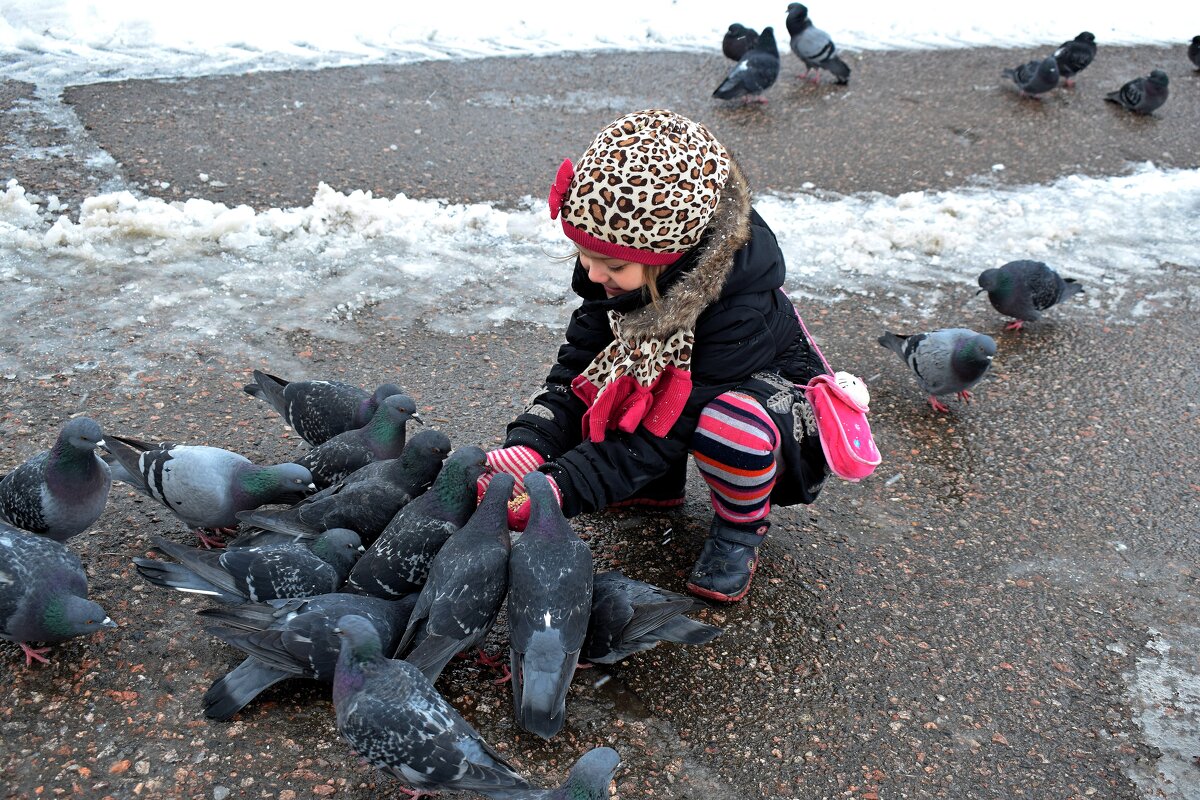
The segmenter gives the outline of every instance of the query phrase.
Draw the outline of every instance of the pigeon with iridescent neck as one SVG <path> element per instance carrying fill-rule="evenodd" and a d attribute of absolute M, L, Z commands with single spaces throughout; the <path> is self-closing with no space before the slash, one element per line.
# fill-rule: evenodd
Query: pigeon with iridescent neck
<path fill-rule="evenodd" d="M 337 435 L 299 457 L 295 462 L 310 470 L 317 489 L 323 489 L 342 480 L 358 469 L 372 462 L 396 458 L 402 453 L 406 440 L 406 424 L 411 419 L 421 422 L 414 400 L 407 395 L 397 394 L 385 399 L 367 424 L 360 428 Z"/>
<path fill-rule="evenodd" d="M 620 757 L 616 751 L 608 747 L 596 747 L 583 754 L 570 769 L 567 779 L 559 787 L 524 791 L 503 795 L 510 800 L 610 800 L 610 787 L 621 764 Z"/>
<path fill-rule="evenodd" d="M 1061 277 L 1059 273 L 1044 263 L 1031 260 L 1017 260 L 996 268 L 984 270 L 978 277 L 979 293 L 986 292 L 993 307 L 1002 314 L 1016 319 L 1005 328 L 1019 331 L 1025 323 L 1039 320 L 1043 312 L 1083 291 L 1083 286 L 1075 279 Z"/>
<path fill-rule="evenodd" d="M 1057 62 L 1053 54 L 1042 59 L 1035 59 L 1010 69 L 1004 69 L 1001 75 L 1010 79 L 1023 96 L 1032 97 L 1046 92 L 1057 87 L 1060 77 Z"/>
<path fill-rule="evenodd" d="M 359 429 L 369 422 L 384 399 L 404 392 L 395 384 L 382 384 L 372 394 L 348 383 L 330 380 L 289 381 L 258 370 L 254 370 L 254 383 L 243 386 L 247 394 L 262 399 L 274 408 L 302 439 L 315 447 L 343 432 Z"/>
<path fill-rule="evenodd" d="M 966 403 L 972 396 L 968 390 L 977 384 L 988 371 L 996 352 L 996 342 L 989 336 L 964 328 L 951 328 L 903 336 L 886 331 L 878 340 L 879 344 L 895 352 L 912 371 L 922 389 L 927 393 L 930 404 L 937 411 L 948 412 L 949 408 L 937 399 L 939 395 L 956 394 Z"/>
<path fill-rule="evenodd" d="M 91 418 L 79 417 L 66 423 L 62 428 L 53 447 L 28 459 L 0 479 L 0 519 L 22 529 L 60 541 L 64 541 L 86 530 L 101 516 L 105 508 L 112 481 L 109 467 L 94 451 L 103 441 L 100 426 Z"/>
<path fill-rule="evenodd" d="M 18 644 L 24 653 L 27 667 L 35 660 L 48 663 L 45 655 L 50 648 L 33 648 L 31 642 L 56 643 L 117 626 L 97 603 L 88 599 L 87 579 L 79 558 L 59 542 L 0 523 L 0 638 Z"/>
<path fill-rule="evenodd" d="M 1106 94 L 1105 99 L 1139 115 L 1150 115 L 1165 103 L 1169 95 L 1169 78 L 1164 71 L 1155 69 L 1145 78 L 1140 77 L 1127 82 L 1117 90 Z"/>

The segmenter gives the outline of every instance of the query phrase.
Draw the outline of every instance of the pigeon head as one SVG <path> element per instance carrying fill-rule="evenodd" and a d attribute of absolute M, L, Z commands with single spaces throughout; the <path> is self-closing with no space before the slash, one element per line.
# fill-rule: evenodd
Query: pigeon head
<path fill-rule="evenodd" d="M 348 575 L 353 566 L 364 551 L 359 535 L 354 531 L 344 528 L 333 528 L 321 534 L 312 544 L 310 548 L 312 552 L 324 561 L 333 566 L 339 575 L 343 578 Z"/>
<path fill-rule="evenodd" d="M 990 336 L 983 334 L 977 334 L 973 336 L 965 336 L 956 341 L 951 359 L 951 366 L 956 375 L 965 378 L 969 378 L 979 375 L 989 366 L 997 351 L 995 342 Z"/>
<path fill-rule="evenodd" d="M 1075 41 L 1089 43 L 1094 43 L 1095 37 L 1093 33 L 1086 31 L 1079 33 L 1075 38 Z"/>
<path fill-rule="evenodd" d="M 382 644 L 378 631 L 368 619 L 360 615 L 350 614 L 339 618 L 334 633 L 341 639 L 341 663 L 367 663 L 384 658 Z"/>
<path fill-rule="evenodd" d="M 1013 279 L 1010 273 L 997 268 L 992 268 L 983 271 L 978 278 L 978 283 L 981 288 L 976 294 L 984 292 L 1005 294 L 1012 291 Z"/>
<path fill-rule="evenodd" d="M 449 455 L 451 448 L 450 438 L 443 432 L 436 429 L 426 429 L 420 431 L 408 441 L 400 457 L 405 464 L 414 467 L 428 463 L 439 466 Z"/>
<path fill-rule="evenodd" d="M 101 629 L 117 627 L 98 604 L 85 598 L 74 595 L 59 594 L 51 598 L 44 608 L 41 621 L 44 628 L 45 641 L 59 641 L 92 633 Z"/>
<path fill-rule="evenodd" d="M 303 495 L 315 489 L 310 471 L 304 466 L 293 463 L 285 463 L 272 466 L 249 468 L 239 474 L 237 487 L 244 494 L 252 498 L 259 499 L 267 498 L 264 503 L 283 496 L 298 494 Z"/>
<path fill-rule="evenodd" d="M 613 749 L 608 747 L 597 747 L 589 751 L 579 758 L 571 769 L 564 787 L 569 793 L 565 796 L 571 800 L 606 800 L 609 796 L 609 788 L 621 763 L 620 755 Z"/>
<path fill-rule="evenodd" d="M 773 27 L 768 26 L 762 30 L 756 43 L 754 49 L 769 53 L 776 54 L 778 51 L 774 36 Z"/>
<path fill-rule="evenodd" d="M 67 447 L 82 453 L 90 453 L 99 445 L 103 444 L 103 438 L 100 426 L 92 419 L 85 417 L 81 417 L 71 420 L 64 425 L 60 432 L 55 449 L 61 451 Z"/>
<path fill-rule="evenodd" d="M 388 397 L 405 394 L 399 386 L 390 383 L 378 386 L 372 395 L 372 399 L 376 406 L 381 405 Z"/>
<path fill-rule="evenodd" d="M 450 453 L 437 477 L 431 490 L 436 493 L 440 501 L 448 507 L 454 507 L 463 503 L 464 493 L 469 493 L 472 499 L 476 496 L 476 482 L 487 468 L 486 456 L 483 450 L 474 446 L 464 446 Z"/>
<path fill-rule="evenodd" d="M 1148 81 L 1160 87 L 1167 87 L 1169 82 L 1167 74 L 1163 70 L 1154 69 L 1149 76 Z"/>
<path fill-rule="evenodd" d="M 802 32 L 812 24 L 808 17 L 808 10 L 805 5 L 798 3 L 790 3 L 787 10 L 786 26 L 790 35 L 796 35 Z"/>
<path fill-rule="evenodd" d="M 379 425 L 389 428 L 399 427 L 402 429 L 407 420 L 414 419 L 419 423 L 423 423 L 416 409 L 415 401 L 409 396 L 402 394 L 395 394 L 384 398 L 370 424 L 374 428 Z"/>

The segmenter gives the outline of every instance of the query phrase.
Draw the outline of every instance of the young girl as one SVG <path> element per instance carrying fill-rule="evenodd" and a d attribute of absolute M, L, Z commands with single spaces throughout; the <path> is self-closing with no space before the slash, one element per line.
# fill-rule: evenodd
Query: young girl
<path fill-rule="evenodd" d="M 623 116 L 602 130 L 577 165 L 562 163 L 550 192 L 550 213 L 578 248 L 571 288 L 583 299 L 567 326 L 566 339 L 543 387 L 507 430 L 506 446 L 487 454 L 491 472 L 504 471 L 517 477 L 516 495 L 523 491 L 521 478 L 535 468 L 551 477 L 567 517 L 618 505 L 675 506 L 682 504 L 689 451 L 710 488 L 714 514 L 709 535 L 688 580 L 688 591 L 711 600 L 736 601 L 747 595 L 767 529 L 770 506 L 813 502 L 825 478 L 826 467 L 811 409 L 797 385 L 824 371 L 782 289 L 786 265 L 773 233 L 752 208 L 747 183 L 732 157 L 704 126 L 666 110 L 647 110 Z M 513 512 L 512 526 L 523 530 L 528 504 Z"/>

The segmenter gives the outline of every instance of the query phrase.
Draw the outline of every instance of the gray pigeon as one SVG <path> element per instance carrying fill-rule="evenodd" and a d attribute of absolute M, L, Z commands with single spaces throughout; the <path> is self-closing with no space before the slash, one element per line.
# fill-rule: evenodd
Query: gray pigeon
<path fill-rule="evenodd" d="M 753 29 L 737 23 L 732 23 L 729 27 L 722 40 L 722 51 L 725 57 L 734 62 L 740 61 L 749 50 L 757 43 L 759 36 L 758 32 Z"/>
<path fill-rule="evenodd" d="M 322 489 L 340 481 L 358 469 L 374 461 L 393 459 L 401 455 L 406 439 L 406 424 L 411 419 L 421 422 L 413 398 L 400 394 L 386 398 L 368 423 L 361 428 L 339 434 L 312 449 L 295 461 L 310 470 L 317 489 Z"/>
<path fill-rule="evenodd" d="M 1053 53 L 1059 72 L 1065 86 L 1070 87 L 1074 86 L 1073 76 L 1079 73 L 1089 65 L 1094 60 L 1097 50 L 1094 33 L 1084 31 L 1077 35 L 1073 40 L 1065 42 Z"/>
<path fill-rule="evenodd" d="M 111 486 L 110 468 L 95 452 L 95 448 L 103 443 L 101 429 L 93 419 L 81 417 L 69 421 L 62 427 L 53 447 L 28 459 L 6 475 L 0 476 L 0 519 L 22 529 L 60 541 L 64 541 L 88 529 L 103 513 Z"/>
<path fill-rule="evenodd" d="M 1017 260 L 996 268 L 984 270 L 978 277 L 979 293 L 986 291 L 990 302 L 996 310 L 1007 316 L 1014 317 L 1015 321 L 1006 325 L 1006 329 L 1020 330 L 1026 322 L 1037 321 L 1041 316 L 1041 312 L 1083 291 L 1083 286 L 1075 279 L 1062 277 L 1053 269 L 1041 262 L 1029 260 Z"/>
<path fill-rule="evenodd" d="M 429 488 L 450 451 L 450 440 L 445 434 L 432 428 L 418 432 L 408 441 L 399 457 L 367 464 L 337 483 L 287 509 L 275 511 L 257 510 L 239 513 L 238 517 L 244 523 L 291 536 L 295 539 L 311 539 L 321 532 L 336 527 L 349 528 L 358 532 L 365 546 L 370 546 L 400 509 Z"/>
<path fill-rule="evenodd" d="M 757 41 L 730 70 L 726 78 L 713 93 L 713 97 L 721 99 L 730 99 L 743 98 L 743 102 L 768 102 L 761 95 L 774 84 L 778 76 L 780 64 L 779 55 L 772 27 L 765 27 L 759 36 Z"/>
<path fill-rule="evenodd" d="M 120 468 L 114 470 L 114 477 L 129 483 L 143 493 L 165 506 L 193 530 L 206 547 L 221 543 L 205 535 L 205 531 L 229 532 L 238 525 L 236 513 L 272 503 L 294 502 L 313 489 L 311 474 L 307 468 L 292 462 L 271 466 L 257 466 L 242 455 L 216 447 L 181 445 L 171 443 L 151 444 L 127 437 L 111 436 L 105 440 L 105 447 Z"/>
<path fill-rule="evenodd" d="M 512 549 L 509 561 L 509 590 L 507 610 L 510 633 L 510 661 L 516 719 L 523 729 L 549 740 L 565 723 L 566 694 L 577 665 L 590 618 L 594 575 L 591 553 L 562 513 L 546 475 L 536 471 L 524 477 L 531 507 L 529 523 Z"/>
<path fill-rule="evenodd" d="M 255 383 L 244 385 L 246 394 L 262 399 L 274 408 L 302 439 L 315 447 L 343 432 L 359 429 L 369 422 L 384 399 L 404 392 L 394 384 L 382 384 L 371 394 L 353 385 L 337 381 L 313 380 L 291 382 L 258 370 L 254 370 Z"/>
<path fill-rule="evenodd" d="M 1193 37 L 1189 44 L 1187 53 L 1190 61 L 1194 65 L 1195 69 L 1200 70 L 1200 35 L 1198 35 Z"/>
<path fill-rule="evenodd" d="M 1149 115 L 1164 104 L 1168 98 L 1168 76 L 1164 71 L 1155 69 L 1147 78 L 1137 78 L 1126 83 L 1118 90 L 1107 94 L 1105 99 L 1119 105 L 1128 110 L 1141 115 Z"/>
<path fill-rule="evenodd" d="M 336 666 L 333 693 L 337 729 L 366 761 L 418 791 L 472 791 L 494 798 L 520 796 L 508 793 L 531 787 L 437 691 L 419 670 L 407 661 L 386 658 L 379 635 L 372 624 L 362 617 L 351 615 L 340 618 L 337 629 L 342 638 L 340 655 Z"/>
<path fill-rule="evenodd" d="M 879 344 L 895 352 L 906 363 L 916 376 L 918 383 L 927 394 L 931 405 L 936 411 L 948 412 L 949 408 L 939 401 L 936 396 L 955 393 L 966 403 L 972 395 L 968 390 L 981 380 L 990 366 L 997 349 L 992 337 L 964 328 L 951 328 L 910 335 L 902 335 L 886 332 L 878 339 Z"/>
<path fill-rule="evenodd" d="M 239 604 L 247 601 L 258 602 L 280 598 L 310 597 L 339 590 L 362 550 L 358 534 L 346 529 L 335 529 L 322 533 L 309 547 L 301 544 L 281 545 L 231 550 L 220 553 L 182 546 L 159 537 L 154 537 L 154 547 L 176 560 L 178 564 L 159 559 L 133 558 L 139 574 L 154 584 L 186 593 L 208 595 L 221 602 Z"/>
<path fill-rule="evenodd" d="M 1015 68 L 1002 70 L 1002 75 L 1012 81 L 1023 96 L 1032 97 L 1041 94 L 1057 87 L 1060 75 L 1054 54 L 1041 59 L 1032 60 Z"/>
<path fill-rule="evenodd" d="M 609 800 L 610 795 L 609 790 L 621 761 L 617 752 L 609 747 L 596 747 L 583 754 L 570 769 L 567 779 L 558 787 L 547 789 L 537 789 L 519 792 L 506 793 L 505 797 L 511 800 Z"/>
<path fill-rule="evenodd" d="M 661 641 L 697 645 L 709 642 L 722 632 L 720 628 L 688 618 L 685 613 L 705 606 L 704 602 L 626 576 L 619 571 L 607 571 L 594 576 L 591 614 L 587 635 L 581 653 L 584 660 L 595 663 L 614 664 L 635 653 L 651 649 Z"/>
<path fill-rule="evenodd" d="M 49 664 L 45 654 L 50 648 L 33 648 L 29 642 L 55 643 L 116 626 L 99 605 L 88 599 L 87 579 L 79 558 L 59 542 L 0 523 L 0 638 L 17 643 L 24 653 L 27 667 L 35 660 Z"/>
<path fill-rule="evenodd" d="M 211 634 L 246 653 L 248 657 L 234 669 L 213 682 L 204 697 L 205 715 L 211 719 L 228 720 L 266 689 L 284 679 L 301 678 L 332 683 L 341 642 L 334 632 L 338 619 L 350 613 L 370 620 L 385 647 L 392 647 L 399 641 L 416 600 L 416 594 L 393 600 L 340 593 L 330 593 L 309 598 L 276 600 L 260 603 L 205 609 L 197 613 L 208 620 L 219 623 L 206 628 Z"/>
<path fill-rule="evenodd" d="M 477 494 L 476 482 L 486 469 L 486 456 L 480 448 L 467 445 L 450 454 L 430 489 L 401 509 L 351 571 L 346 591 L 388 598 L 419 591 L 424 584 L 434 557 L 453 533 L 465 525 L 475 510 Z"/>
<path fill-rule="evenodd" d="M 820 69 L 824 69 L 834 75 L 838 84 L 847 84 L 851 73 L 850 67 L 838 57 L 836 47 L 831 38 L 826 32 L 814 26 L 808 15 L 808 7 L 799 3 L 790 3 L 787 10 L 786 25 L 790 38 L 790 49 L 807 66 L 803 77 L 808 78 L 812 70 L 818 70 L 810 80 L 817 84 L 820 80 Z"/>
<path fill-rule="evenodd" d="M 511 543 L 507 522 L 508 504 L 515 481 L 508 473 L 497 473 L 492 479 L 478 508 L 465 525 L 451 536 L 433 559 L 426 582 L 396 653 L 402 654 L 412 643 L 416 645 L 404 657 L 434 683 L 454 654 L 482 644 L 493 625 L 504 602 L 508 586 L 508 561 Z"/>

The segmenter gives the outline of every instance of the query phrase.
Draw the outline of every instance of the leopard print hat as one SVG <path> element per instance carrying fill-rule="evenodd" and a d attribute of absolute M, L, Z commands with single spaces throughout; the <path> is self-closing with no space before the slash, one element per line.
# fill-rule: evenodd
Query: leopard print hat
<path fill-rule="evenodd" d="M 703 125 L 668 110 L 652 109 L 625 115 L 601 130 L 576 167 L 564 160 L 549 193 L 551 218 L 560 216 L 565 235 L 579 245 L 607 256 L 648 265 L 670 265 L 696 244 L 716 209 L 729 172 L 730 155 Z"/>

